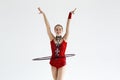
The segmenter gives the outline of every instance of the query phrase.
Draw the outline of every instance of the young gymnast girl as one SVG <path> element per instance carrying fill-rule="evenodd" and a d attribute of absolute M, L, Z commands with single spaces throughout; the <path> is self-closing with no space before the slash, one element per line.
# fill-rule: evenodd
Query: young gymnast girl
<path fill-rule="evenodd" d="M 55 25 L 54 30 L 56 35 L 54 36 L 51 31 L 49 23 L 44 12 L 39 8 L 38 9 L 40 13 L 41 14 L 43 15 L 46 26 L 47 32 L 48 35 L 50 40 L 51 48 L 52 55 L 49 64 L 50 62 L 52 74 L 54 80 L 62 80 L 63 78 L 64 69 L 66 64 L 66 58 L 65 54 L 67 43 L 67 41 L 69 33 L 69 27 L 70 21 L 72 17 L 72 13 L 73 15 L 74 13 L 76 9 L 76 8 L 72 11 L 70 11 L 68 17 L 66 27 L 66 31 L 63 37 L 62 35 L 63 29 L 62 25 L 59 24 Z"/>

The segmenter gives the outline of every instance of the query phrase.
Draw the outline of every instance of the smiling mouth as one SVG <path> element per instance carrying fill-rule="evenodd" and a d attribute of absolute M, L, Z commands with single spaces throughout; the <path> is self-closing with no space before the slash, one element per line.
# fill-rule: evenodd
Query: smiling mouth
<path fill-rule="evenodd" d="M 57 34 L 60 34 L 60 32 L 57 32 Z"/>

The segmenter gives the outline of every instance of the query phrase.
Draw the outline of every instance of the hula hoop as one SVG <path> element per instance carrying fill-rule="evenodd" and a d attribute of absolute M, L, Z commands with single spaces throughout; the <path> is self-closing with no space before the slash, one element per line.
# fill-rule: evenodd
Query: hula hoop
<path fill-rule="evenodd" d="M 44 56 L 46 57 L 42 57 L 31 59 L 34 61 L 46 60 L 50 60 L 51 58 L 51 56 Z M 75 56 L 75 54 L 65 54 L 66 57 L 71 57 Z M 64 57 L 59 57 L 62 58 Z"/>

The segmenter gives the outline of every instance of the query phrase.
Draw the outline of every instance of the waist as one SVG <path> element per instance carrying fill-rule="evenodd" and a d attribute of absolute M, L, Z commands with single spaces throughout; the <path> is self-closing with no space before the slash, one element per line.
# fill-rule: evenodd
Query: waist
<path fill-rule="evenodd" d="M 66 58 L 66 56 L 61 56 L 55 57 L 57 56 L 52 56 L 51 59 L 59 59 Z"/>

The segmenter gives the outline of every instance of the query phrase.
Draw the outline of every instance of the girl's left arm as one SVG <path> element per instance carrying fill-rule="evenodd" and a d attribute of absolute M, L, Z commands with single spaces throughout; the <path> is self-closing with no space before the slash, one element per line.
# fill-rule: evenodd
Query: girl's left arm
<path fill-rule="evenodd" d="M 69 13 L 66 26 L 66 31 L 64 36 L 63 37 L 64 40 L 67 41 L 69 34 L 69 27 L 72 16 L 73 13 L 74 15 L 74 11 L 75 13 L 76 7 L 73 11 L 69 12 Z"/>

